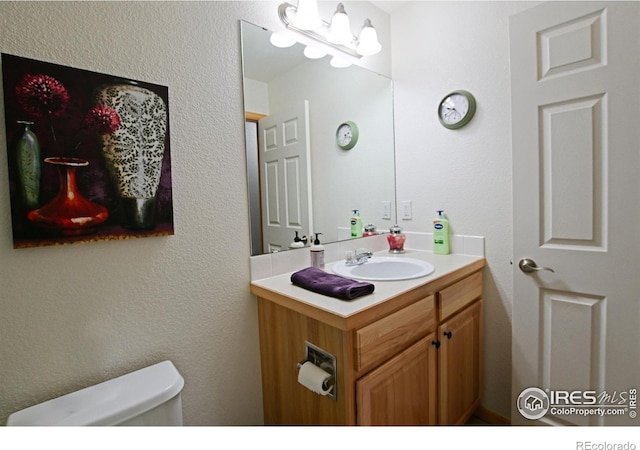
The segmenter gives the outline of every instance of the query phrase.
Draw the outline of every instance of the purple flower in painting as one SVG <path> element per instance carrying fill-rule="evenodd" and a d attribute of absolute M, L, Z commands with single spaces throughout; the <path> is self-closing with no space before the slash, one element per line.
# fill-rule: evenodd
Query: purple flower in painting
<path fill-rule="evenodd" d="M 16 87 L 16 92 L 18 100 L 25 111 L 37 117 L 50 119 L 51 117 L 59 115 L 66 109 L 69 101 L 69 93 L 62 83 L 53 77 L 43 74 L 26 74 Z"/>
<path fill-rule="evenodd" d="M 39 119 L 48 119 L 53 139 L 57 145 L 57 140 L 52 119 L 63 114 L 70 102 L 70 96 L 68 91 L 62 83 L 52 76 L 44 74 L 26 74 L 16 86 L 17 99 L 24 111 Z M 120 118 L 114 109 L 104 106 L 97 106 L 89 110 L 81 124 L 87 128 L 83 131 L 91 131 L 104 135 L 113 133 L 120 125 Z M 78 149 L 80 141 L 73 149 L 73 153 Z"/>
<path fill-rule="evenodd" d="M 120 124 L 120 118 L 116 111 L 110 107 L 100 105 L 102 106 L 96 106 L 89 110 L 85 118 L 85 125 L 91 130 L 103 135 L 110 134 L 116 131 Z"/>

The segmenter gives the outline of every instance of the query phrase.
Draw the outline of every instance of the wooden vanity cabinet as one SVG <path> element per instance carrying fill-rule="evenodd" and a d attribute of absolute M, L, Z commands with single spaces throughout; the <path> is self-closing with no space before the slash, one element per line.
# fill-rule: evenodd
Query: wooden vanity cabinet
<path fill-rule="evenodd" d="M 437 349 L 432 343 L 436 337 L 435 333 L 431 333 L 379 367 L 357 380 L 356 385 L 357 403 L 357 425 L 437 425 Z"/>
<path fill-rule="evenodd" d="M 439 386 L 438 409 L 439 424 L 458 425 L 466 422 L 480 404 L 482 383 L 481 351 L 482 347 L 482 272 L 477 272 L 438 292 L 438 304 L 439 322 L 437 334 L 438 350 Z"/>
<path fill-rule="evenodd" d="M 479 405 L 481 395 L 482 269 L 484 260 L 414 289 L 366 310 L 357 316 L 339 320 L 327 312 L 294 303 L 290 299 L 257 289 L 252 291 L 258 296 L 264 410 L 265 424 L 427 425 L 464 423 Z M 303 358 L 305 340 L 335 356 L 337 361 L 337 401 L 315 394 L 297 382 L 297 364 Z"/>
<path fill-rule="evenodd" d="M 439 424 L 447 424 L 456 425 L 465 423 L 477 408 L 480 402 L 481 382 L 481 316 L 482 302 L 478 300 L 438 327 L 438 333 L 441 345 L 438 350 L 439 386 L 438 409 Z"/>

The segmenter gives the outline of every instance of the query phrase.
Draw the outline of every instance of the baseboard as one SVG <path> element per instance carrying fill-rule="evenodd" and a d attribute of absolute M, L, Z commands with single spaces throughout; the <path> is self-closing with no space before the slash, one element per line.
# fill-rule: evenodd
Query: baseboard
<path fill-rule="evenodd" d="M 474 413 L 474 417 L 475 416 L 480 419 L 489 424 L 494 425 L 511 425 L 510 419 L 492 411 L 480 405 Z"/>

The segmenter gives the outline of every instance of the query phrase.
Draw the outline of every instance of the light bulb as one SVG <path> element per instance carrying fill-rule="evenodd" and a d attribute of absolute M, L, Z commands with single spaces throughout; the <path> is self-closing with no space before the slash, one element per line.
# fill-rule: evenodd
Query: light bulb
<path fill-rule="evenodd" d="M 338 56 L 334 56 L 330 61 L 330 65 L 335 68 L 344 68 L 348 67 L 352 65 L 352 62 L 344 58 Z"/>
<path fill-rule="evenodd" d="M 360 33 L 359 37 L 359 41 L 356 50 L 360 55 L 367 56 L 377 54 L 381 49 L 381 45 L 378 41 L 377 37 L 377 33 L 375 29 L 372 25 L 370 20 L 366 19 L 363 27 Z"/>
<path fill-rule="evenodd" d="M 273 32 L 270 37 L 270 43 L 276 47 L 281 48 L 285 48 L 293 46 L 297 42 L 292 38 L 279 33 Z"/>
<path fill-rule="evenodd" d="M 330 42 L 338 44 L 347 45 L 353 41 L 353 36 L 351 32 L 349 19 L 345 11 L 343 4 L 339 3 L 335 13 L 332 18 L 329 32 L 327 38 Z"/>
<path fill-rule="evenodd" d="M 319 48 L 314 46 L 309 45 L 305 47 L 304 54 L 307 58 L 312 59 L 318 59 L 323 57 L 327 55 L 327 52 Z"/>
<path fill-rule="evenodd" d="M 299 0 L 295 17 L 293 20 L 293 25 L 297 28 L 303 30 L 313 30 L 319 28 L 322 24 L 322 20 L 319 14 L 317 2 L 316 0 Z"/>

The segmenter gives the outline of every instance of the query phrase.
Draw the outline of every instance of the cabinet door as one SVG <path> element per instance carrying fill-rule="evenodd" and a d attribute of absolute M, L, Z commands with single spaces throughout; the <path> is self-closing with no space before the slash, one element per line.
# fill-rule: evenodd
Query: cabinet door
<path fill-rule="evenodd" d="M 439 424 L 456 425 L 465 422 L 479 405 L 481 384 L 481 320 L 482 302 L 478 301 L 440 325 L 438 329 L 438 339 L 441 343 L 439 350 Z"/>
<path fill-rule="evenodd" d="M 362 425 L 431 425 L 437 423 L 436 414 L 436 367 L 437 361 L 436 348 L 431 344 L 435 339 L 435 334 L 431 333 L 379 367 L 358 380 L 356 384 L 357 398 L 357 424 Z"/>

